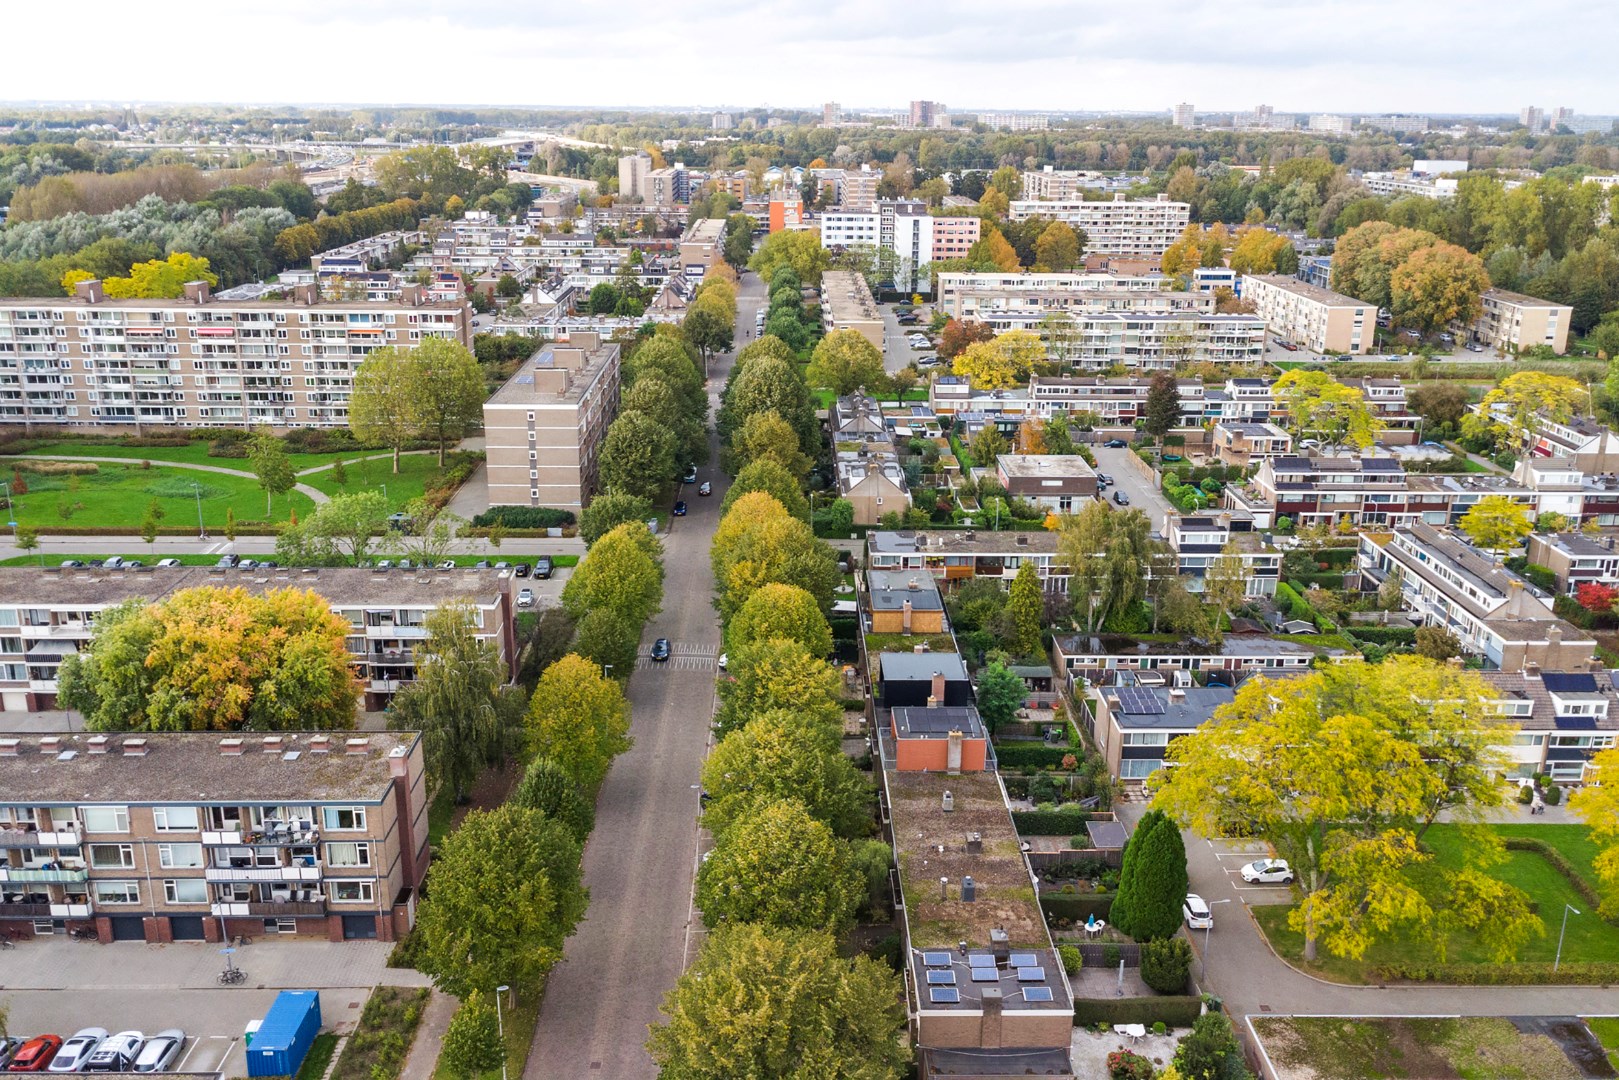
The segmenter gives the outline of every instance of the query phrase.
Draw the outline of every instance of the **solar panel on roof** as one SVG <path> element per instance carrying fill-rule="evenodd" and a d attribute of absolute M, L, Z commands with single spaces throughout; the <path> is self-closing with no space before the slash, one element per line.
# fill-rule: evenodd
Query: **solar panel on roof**
<path fill-rule="evenodd" d="M 956 979 L 954 971 L 948 970 L 930 970 L 926 972 L 928 985 L 955 985 Z"/>
<path fill-rule="evenodd" d="M 1046 977 L 1043 967 L 1037 966 L 1025 966 L 1017 969 L 1017 979 L 1019 983 L 1030 982 L 1044 982 Z"/>
<path fill-rule="evenodd" d="M 1011 967 L 1018 968 L 1038 966 L 1040 961 L 1034 953 L 1012 953 L 1008 962 Z"/>
<path fill-rule="evenodd" d="M 1053 992 L 1051 988 L 1043 986 L 1031 986 L 1022 991 L 1026 1002 L 1049 1002 L 1054 1000 Z"/>
<path fill-rule="evenodd" d="M 1553 693 L 1593 693 L 1598 691 L 1596 677 L 1589 673 L 1544 673 L 1541 679 L 1546 690 Z"/>
<path fill-rule="evenodd" d="M 923 958 L 925 966 L 930 967 L 949 967 L 951 963 L 951 956 L 949 952 L 923 952 Z"/>
<path fill-rule="evenodd" d="M 1000 977 L 997 969 L 993 967 L 973 967 L 971 971 L 971 982 L 978 983 L 998 982 Z"/>
<path fill-rule="evenodd" d="M 938 1004 L 952 1004 L 959 1003 L 960 999 L 959 991 L 953 987 L 935 987 L 930 990 L 930 1002 Z"/>
<path fill-rule="evenodd" d="M 1140 687 L 1120 687 L 1118 692 L 1122 708 L 1126 713 L 1141 715 L 1162 715 L 1165 711 L 1162 701 L 1148 689 Z"/>
<path fill-rule="evenodd" d="M 987 966 L 992 967 L 996 964 L 995 957 L 989 953 L 969 954 L 968 961 L 970 966 L 975 967 Z"/>

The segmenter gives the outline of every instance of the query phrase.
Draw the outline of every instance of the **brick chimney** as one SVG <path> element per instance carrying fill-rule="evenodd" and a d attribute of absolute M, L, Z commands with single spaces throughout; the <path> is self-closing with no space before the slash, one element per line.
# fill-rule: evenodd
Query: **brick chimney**
<path fill-rule="evenodd" d="M 207 303 L 211 300 L 210 287 L 206 281 L 195 281 L 184 283 L 185 300 L 201 305 Z"/>
<path fill-rule="evenodd" d="M 99 303 L 105 299 L 103 284 L 99 279 L 92 279 L 75 283 L 75 299 L 91 304 Z"/>
<path fill-rule="evenodd" d="M 903 633 L 908 634 L 912 633 L 912 626 L 913 606 L 909 598 L 903 600 L 902 611 L 902 627 Z"/>
<path fill-rule="evenodd" d="M 317 304 L 320 299 L 320 284 L 313 283 L 295 286 L 292 290 L 292 294 L 296 302 L 302 305 L 309 306 Z"/>
<path fill-rule="evenodd" d="M 934 671 L 931 678 L 930 706 L 939 706 L 945 704 L 946 694 L 946 678 L 940 671 Z"/>
<path fill-rule="evenodd" d="M 123 757 L 144 757 L 148 752 L 149 748 L 147 739 L 139 737 L 123 739 L 122 746 Z"/>
<path fill-rule="evenodd" d="M 418 842 L 413 829 L 415 816 L 411 809 L 410 802 L 413 786 L 411 781 L 409 752 L 406 747 L 395 747 L 389 752 L 388 763 L 390 776 L 394 781 L 392 788 L 400 839 L 400 848 L 405 880 L 413 889 L 419 886 L 426 866 L 418 866 Z"/>
<path fill-rule="evenodd" d="M 998 1048 L 1002 1046 L 1002 1038 L 1003 1000 L 1001 990 L 997 987 L 985 987 L 981 994 L 982 1012 L 980 1037 L 978 1043 L 980 1048 Z"/>
<path fill-rule="evenodd" d="M 222 738 L 219 744 L 222 756 L 242 756 L 245 747 L 244 740 L 238 737 Z"/>
<path fill-rule="evenodd" d="M 108 752 L 109 740 L 107 736 L 103 735 L 96 735 L 90 737 L 87 741 L 87 749 L 90 754 L 104 754 Z"/>

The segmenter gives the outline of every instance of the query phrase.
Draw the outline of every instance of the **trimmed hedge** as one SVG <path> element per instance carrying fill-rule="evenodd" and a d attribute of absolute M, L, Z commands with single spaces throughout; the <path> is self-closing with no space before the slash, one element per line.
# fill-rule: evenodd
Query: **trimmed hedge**
<path fill-rule="evenodd" d="M 476 527 L 487 527 L 499 522 L 506 528 L 544 529 L 565 527 L 575 524 L 575 515 L 571 511 L 546 507 L 510 506 L 493 506 L 488 511 L 475 515 L 470 524 Z"/>
<path fill-rule="evenodd" d="M 1287 581 L 1296 588 L 1307 588 L 1312 585 L 1335 591 L 1342 590 L 1345 586 L 1345 575 L 1341 573 L 1316 572 L 1310 573 L 1287 574 Z"/>
<path fill-rule="evenodd" d="M 1058 810 L 1054 811 L 1015 811 L 1010 814 L 1014 825 L 1020 835 L 1047 836 L 1069 836 L 1086 833 L 1085 824 L 1093 818 L 1089 812 L 1081 810 Z"/>
<path fill-rule="evenodd" d="M 1557 848 L 1536 837 L 1505 837 L 1504 845 L 1507 850 L 1529 851 L 1538 854 L 1562 874 L 1591 907 L 1598 908 L 1602 905 L 1602 898 L 1596 889 Z"/>
<path fill-rule="evenodd" d="M 1040 744 L 1021 745 L 1013 743 L 995 745 L 995 754 L 1001 768 L 1032 768 L 1061 767 L 1064 759 L 1071 755 L 1082 762 L 1082 754 L 1073 748 L 1065 746 L 1053 747 Z"/>
<path fill-rule="evenodd" d="M 1445 963 L 1412 960 L 1374 966 L 1371 975 L 1379 982 L 1397 981 L 1438 983 L 1460 985 L 1606 985 L 1619 983 L 1619 962 L 1563 962 L 1555 972 L 1552 965 L 1540 963 L 1479 964 Z"/>
<path fill-rule="evenodd" d="M 1042 893 L 1039 898 L 1040 906 L 1049 920 L 1066 919 L 1075 924 L 1085 923 L 1091 915 L 1104 920 L 1109 916 L 1114 898 L 1113 893 L 1093 894 Z"/>
<path fill-rule="evenodd" d="M 1164 995 L 1166 996 L 1134 998 L 1081 998 L 1074 1001 L 1074 1022 L 1076 1026 L 1102 1024 L 1140 1023 L 1149 1026 L 1156 1022 L 1162 1022 L 1169 1027 L 1190 1028 L 1202 1012 L 1202 998 L 1195 996 Z"/>
<path fill-rule="evenodd" d="M 1405 645 L 1414 644 L 1416 635 L 1415 628 L 1348 625 L 1342 628 L 1345 633 L 1358 640 L 1381 645 Z"/>

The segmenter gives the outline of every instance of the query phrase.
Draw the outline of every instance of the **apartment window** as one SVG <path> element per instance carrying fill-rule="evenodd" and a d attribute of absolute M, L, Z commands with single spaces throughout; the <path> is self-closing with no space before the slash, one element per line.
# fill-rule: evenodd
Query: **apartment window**
<path fill-rule="evenodd" d="M 1120 762 L 1120 779 L 1143 779 L 1163 766 L 1163 761 L 1154 759 L 1125 759 Z"/>
<path fill-rule="evenodd" d="M 326 864 L 331 867 L 346 868 L 365 867 L 370 866 L 370 843 L 345 842 L 347 843 L 327 843 Z"/>
<path fill-rule="evenodd" d="M 173 879 L 164 881 L 165 900 L 171 904 L 200 904 L 208 902 L 206 881 L 202 879 Z"/>
<path fill-rule="evenodd" d="M 197 868 L 203 866 L 203 852 L 200 844 L 161 844 L 157 847 L 159 866 L 163 868 Z"/>
<path fill-rule="evenodd" d="M 372 903 L 374 882 L 369 880 L 360 881 L 329 881 L 332 903 Z"/>
<path fill-rule="evenodd" d="M 199 827 L 198 811 L 195 807 L 167 806 L 169 807 L 154 807 L 153 812 L 154 824 L 157 831 L 198 831 Z"/>
<path fill-rule="evenodd" d="M 1161 732 L 1124 732 L 1122 738 L 1121 745 L 1132 746 L 1163 746 L 1168 744 L 1168 734 Z"/>
<path fill-rule="evenodd" d="M 322 807 L 323 829 L 330 831 L 364 831 L 366 827 L 366 813 L 364 807 Z"/>
<path fill-rule="evenodd" d="M 91 868 L 102 869 L 134 868 L 133 844 L 90 844 L 89 849 L 89 860 Z"/>
<path fill-rule="evenodd" d="M 98 880 L 91 883 L 94 900 L 97 904 L 118 905 L 134 905 L 140 902 L 138 881 Z"/>
<path fill-rule="evenodd" d="M 81 817 L 86 833 L 129 833 L 128 808 L 123 806 L 114 807 L 81 807 Z"/>

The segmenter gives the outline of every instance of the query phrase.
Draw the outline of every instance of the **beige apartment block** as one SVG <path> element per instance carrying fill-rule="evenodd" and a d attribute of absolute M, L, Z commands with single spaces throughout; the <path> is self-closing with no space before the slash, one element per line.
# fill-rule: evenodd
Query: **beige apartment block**
<path fill-rule="evenodd" d="M 490 505 L 547 506 L 579 510 L 598 489 L 599 453 L 608 426 L 617 411 L 620 394 L 620 347 L 615 343 L 604 343 L 597 332 L 571 332 L 566 342 L 543 345 L 483 406 Z"/>
<path fill-rule="evenodd" d="M 1076 197 L 1050 201 L 1035 199 L 1015 200 L 1010 205 L 1010 218 L 1016 222 L 1035 217 L 1046 217 L 1066 222 L 1086 234 L 1085 250 L 1087 254 L 1155 259 L 1177 240 L 1189 221 L 1190 207 L 1188 203 L 1172 200 L 1163 193 L 1151 199 L 1131 200 L 1121 193 L 1106 201 L 1088 201 Z"/>
<path fill-rule="evenodd" d="M 47 734 L 0 737 L 0 786 L 8 805 L 0 808 L 0 932 L 41 937 L 89 927 L 101 942 L 207 940 L 274 934 L 325 938 L 397 940 L 410 930 L 429 861 L 424 753 L 420 732 Z"/>
<path fill-rule="evenodd" d="M 703 274 L 723 259 L 723 244 L 727 222 L 723 219 L 701 219 L 692 225 L 681 239 L 679 246 L 679 265 L 683 273 L 692 267 L 701 267 Z"/>
<path fill-rule="evenodd" d="M 1319 353 L 1363 354 L 1371 351 L 1375 337 L 1376 307 L 1359 300 L 1282 275 L 1246 275 L 1242 283 L 1242 299 L 1254 302 L 1257 315 L 1264 320 L 1270 333 Z"/>
<path fill-rule="evenodd" d="M 1566 353 L 1573 308 L 1523 294 L 1492 288 L 1483 292 L 1480 317 L 1466 331 L 1472 341 L 1509 353 L 1541 345 L 1550 346 L 1558 354 Z"/>
<path fill-rule="evenodd" d="M 846 271 L 828 271 L 823 274 L 821 292 L 823 326 L 828 333 L 837 330 L 851 329 L 857 331 L 879 350 L 884 348 L 884 324 L 864 277 L 857 273 Z"/>
<path fill-rule="evenodd" d="M 433 336 L 472 346 L 471 309 L 465 302 L 431 302 L 419 285 L 403 287 L 394 301 L 323 301 L 316 285 L 295 287 L 291 300 L 222 301 L 213 298 L 205 282 L 188 283 L 183 300 L 108 300 L 99 281 L 78 282 L 73 298 L 0 298 L 0 423 L 90 426 L 273 427 L 346 427 L 353 375 L 370 351 L 383 347 L 410 348 Z"/>

